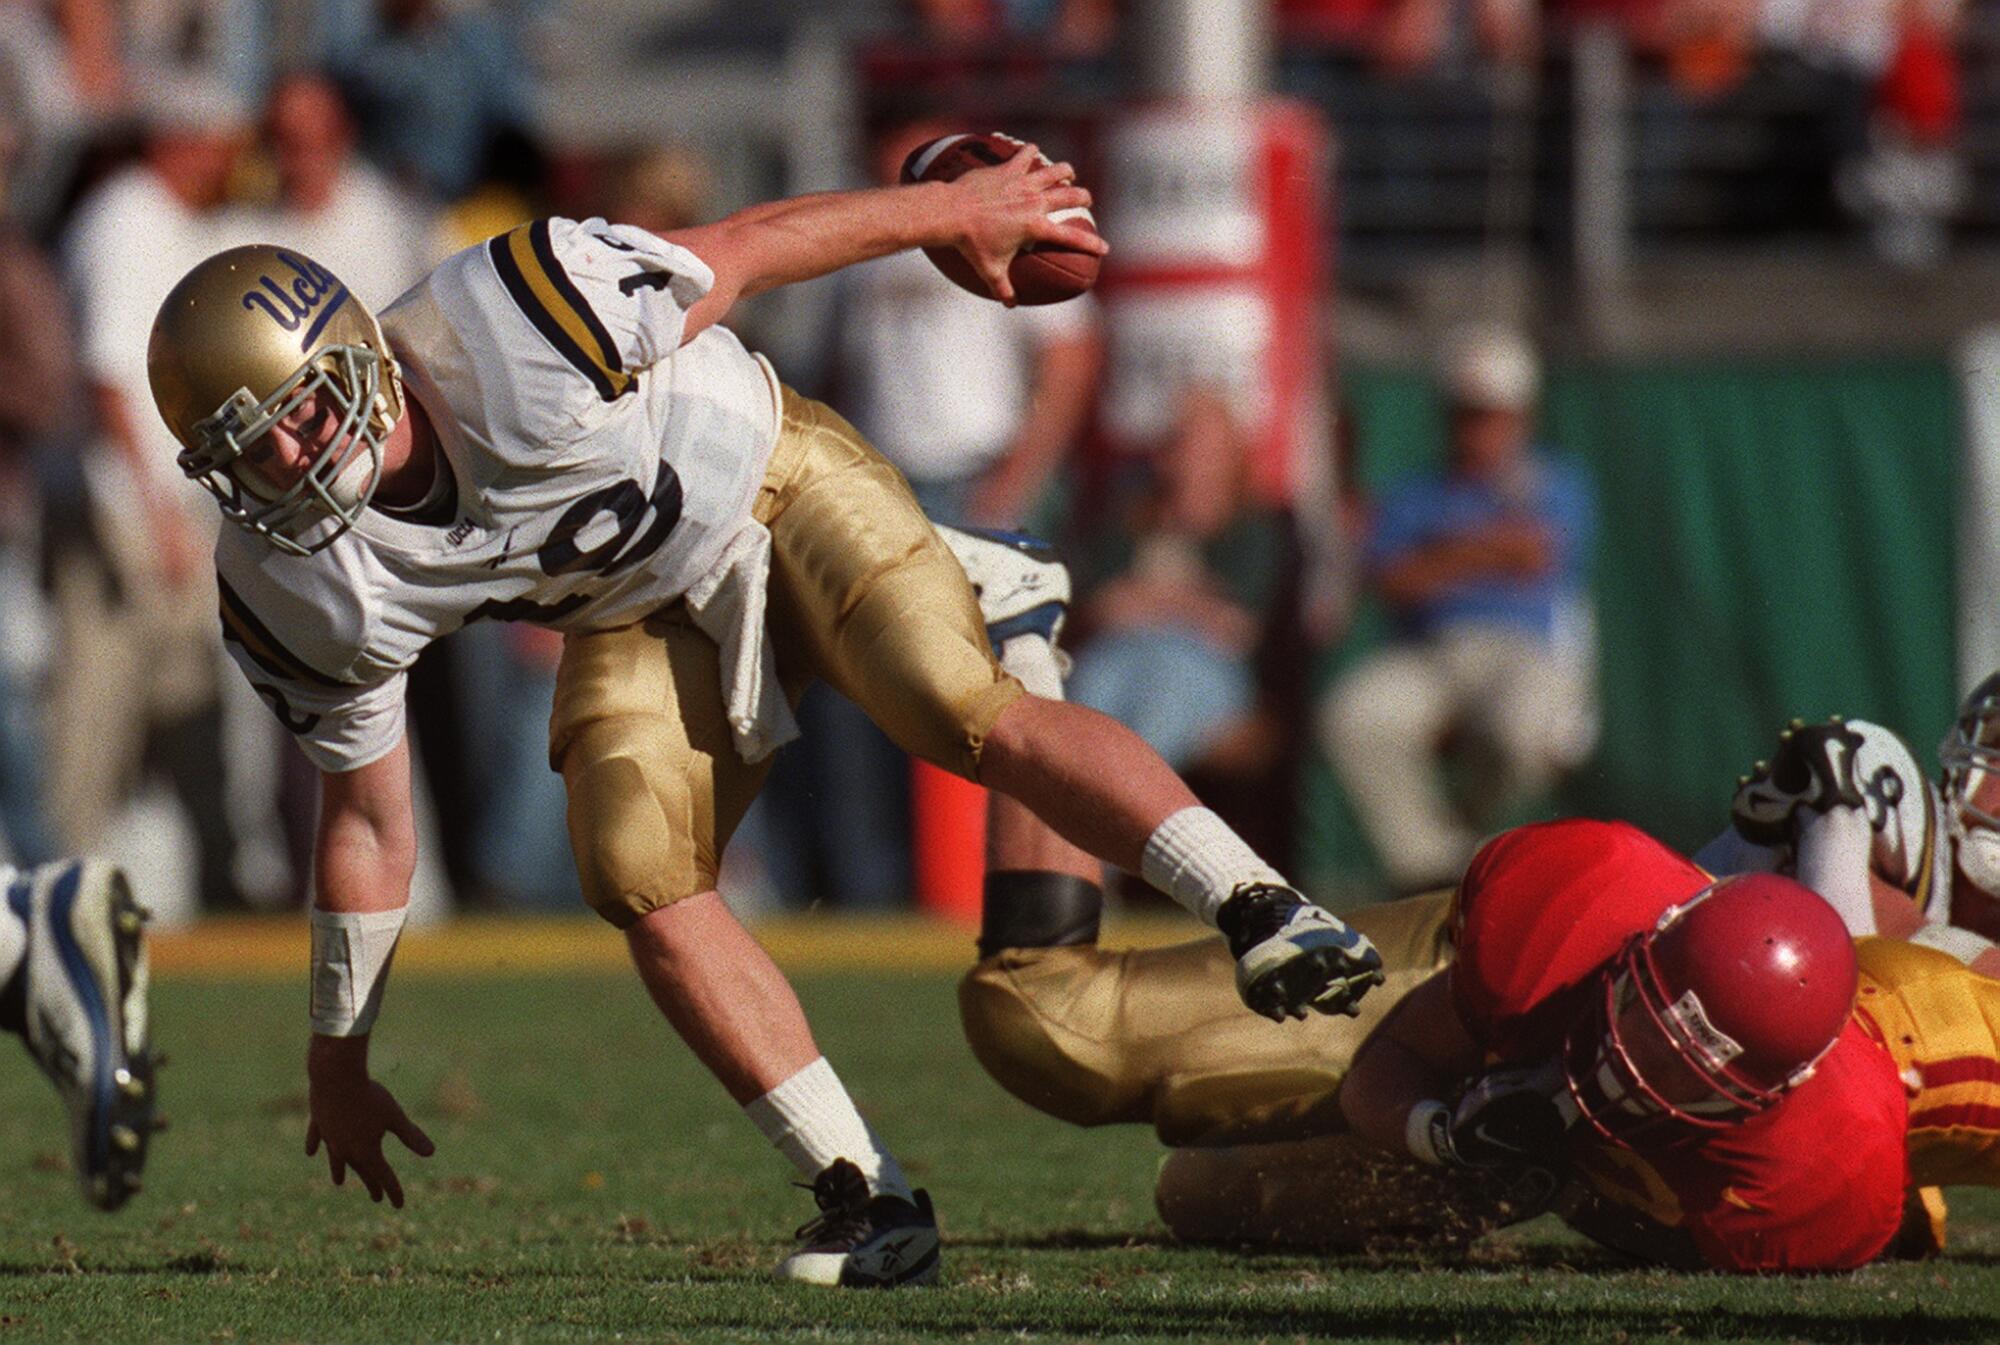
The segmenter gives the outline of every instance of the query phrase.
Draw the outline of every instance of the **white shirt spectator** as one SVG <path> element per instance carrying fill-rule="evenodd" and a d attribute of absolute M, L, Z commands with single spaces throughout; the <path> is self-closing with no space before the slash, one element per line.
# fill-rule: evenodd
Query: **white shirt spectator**
<path fill-rule="evenodd" d="M 311 212 L 290 206 L 236 212 L 226 227 L 248 239 L 274 243 L 298 251 L 335 273 L 372 311 L 380 312 L 423 278 L 440 258 L 432 255 L 438 228 L 430 212 L 360 159 L 351 157 L 340 173 L 327 205 Z"/>
<path fill-rule="evenodd" d="M 77 298 L 83 371 L 90 381 L 109 386 L 119 393 L 139 447 L 149 491 L 184 500 L 188 517 L 204 536 L 213 537 L 218 521 L 205 492 L 182 474 L 175 462 L 179 446 L 156 414 L 146 367 L 147 344 L 154 318 L 169 289 L 193 266 L 218 250 L 251 239 L 243 234 L 243 219 L 191 211 L 145 166 L 134 166 L 113 175 L 82 203 L 63 241 L 63 258 Z M 91 464 L 93 483 L 102 492 L 120 492 L 124 464 L 117 454 L 98 453 Z"/>
<path fill-rule="evenodd" d="M 842 400 L 860 430 L 906 475 L 919 482 L 963 480 L 977 476 L 1007 452 L 1029 407 L 1039 351 L 1046 342 L 1087 336 L 1097 324 L 1096 300 L 1089 295 L 1062 303 L 1009 309 L 950 283 L 919 251 L 906 251 L 852 269 L 840 336 L 842 366 L 849 381 Z"/>

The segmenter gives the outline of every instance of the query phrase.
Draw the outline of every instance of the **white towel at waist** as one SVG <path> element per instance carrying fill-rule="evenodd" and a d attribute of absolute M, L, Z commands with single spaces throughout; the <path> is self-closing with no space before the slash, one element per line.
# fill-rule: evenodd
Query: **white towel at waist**
<path fill-rule="evenodd" d="M 766 636 L 765 616 L 772 547 L 770 531 L 752 519 L 732 539 L 715 565 L 685 593 L 685 603 L 695 625 L 717 643 L 726 715 L 739 756 L 747 763 L 758 762 L 801 734 L 778 678 L 774 653 Z"/>

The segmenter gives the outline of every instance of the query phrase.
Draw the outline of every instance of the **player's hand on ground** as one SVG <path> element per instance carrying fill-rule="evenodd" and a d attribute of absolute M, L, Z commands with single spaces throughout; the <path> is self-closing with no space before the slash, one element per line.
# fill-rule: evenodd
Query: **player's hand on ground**
<path fill-rule="evenodd" d="M 1487 1168 L 1513 1167 L 1559 1170 L 1566 1165 L 1568 1117 L 1563 1106 L 1564 1083 L 1553 1063 L 1532 1067 L 1511 1067 L 1492 1070 L 1471 1080 L 1453 1108 L 1450 1125 L 1450 1152 L 1464 1166 Z"/>
<path fill-rule="evenodd" d="M 1051 213 L 1091 205 L 1091 192 L 1075 184 L 1072 165 L 1045 161 L 1033 145 L 1026 145 L 1004 164 L 968 171 L 950 185 L 961 194 L 961 234 L 956 245 L 998 300 L 1011 304 L 1015 296 L 1007 269 L 1018 253 L 1032 244 L 1044 243 L 1102 256 L 1109 247 L 1097 233 L 1081 225 L 1050 219 Z"/>
<path fill-rule="evenodd" d="M 411 1120 L 389 1090 L 366 1073 L 365 1043 L 355 1050 L 354 1040 L 315 1036 L 309 1056 L 309 1119 L 304 1151 L 311 1158 L 324 1146 L 332 1183 L 342 1186 L 350 1168 L 376 1202 L 386 1198 L 394 1208 L 403 1207 L 404 1190 L 382 1147 L 385 1136 L 392 1135 L 419 1157 L 430 1157 L 436 1149 L 429 1137 Z"/>
<path fill-rule="evenodd" d="M 1764 845 L 1791 844 L 1794 819 L 1801 806 L 1823 814 L 1836 807 L 1862 808 L 1866 803 L 1856 778 L 1856 757 L 1862 745 L 1861 736 L 1838 717 L 1814 725 L 1795 719 L 1780 735 L 1779 743 L 1769 762 L 1760 762 L 1740 781 L 1731 805 L 1732 826 L 1745 840 Z"/>

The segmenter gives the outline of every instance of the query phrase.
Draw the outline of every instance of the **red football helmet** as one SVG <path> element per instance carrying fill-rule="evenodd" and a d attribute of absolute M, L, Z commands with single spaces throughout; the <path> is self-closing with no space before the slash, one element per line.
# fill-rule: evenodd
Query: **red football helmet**
<path fill-rule="evenodd" d="M 1574 1021 L 1564 1042 L 1563 1065 L 1569 1093 L 1583 1119 L 1613 1141 L 1670 1119 L 1706 1129 L 1730 1126 L 1775 1104 L 1787 1090 L 1805 1081 L 1842 1032 L 1857 993 L 1857 962 L 1852 937 L 1839 916 L 1818 894 L 1790 879 L 1768 873 L 1722 879 L 1664 914 L 1653 929 L 1634 936 L 1599 975 L 1592 1009 Z"/>

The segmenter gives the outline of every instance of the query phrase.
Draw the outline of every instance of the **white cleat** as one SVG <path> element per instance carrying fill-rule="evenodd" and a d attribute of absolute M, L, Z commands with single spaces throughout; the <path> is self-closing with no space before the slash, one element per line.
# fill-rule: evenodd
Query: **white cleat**
<path fill-rule="evenodd" d="M 940 1247 L 936 1220 L 926 1191 L 916 1191 L 913 1200 L 871 1193 L 861 1169 L 848 1159 L 838 1159 L 819 1174 L 810 1187 L 822 1214 L 797 1230 L 802 1246 L 776 1268 L 779 1278 L 829 1287 L 874 1288 L 932 1284 L 939 1270 Z"/>
<path fill-rule="evenodd" d="M 112 1211 L 137 1191 L 150 1137 L 160 1126 L 154 1116 L 154 1060 L 149 1050 L 147 1015 L 148 969 L 143 937 L 146 914 L 134 901 L 123 872 L 104 862 L 71 860 L 46 865 L 16 876 L 5 891 L 8 904 L 27 929 L 27 950 L 23 966 L 26 1043 L 31 1054 L 56 1087 L 70 1116 L 73 1163 L 86 1200 Z"/>
<path fill-rule="evenodd" d="M 1072 597 L 1069 571 L 1049 543 L 1023 533 L 937 525 L 937 531 L 959 561 L 971 583 L 997 657 L 1008 640 L 1021 635 L 1038 635 L 1055 647 Z"/>
<path fill-rule="evenodd" d="M 1285 887 L 1260 884 L 1239 889 L 1221 906 L 1217 921 L 1237 962 L 1236 977 L 1240 996 L 1252 1010 L 1278 1021 L 1304 1017 L 1308 1011 L 1357 1015 L 1359 1002 L 1369 989 L 1383 982 L 1382 961 L 1371 941 L 1336 916 Z"/>

